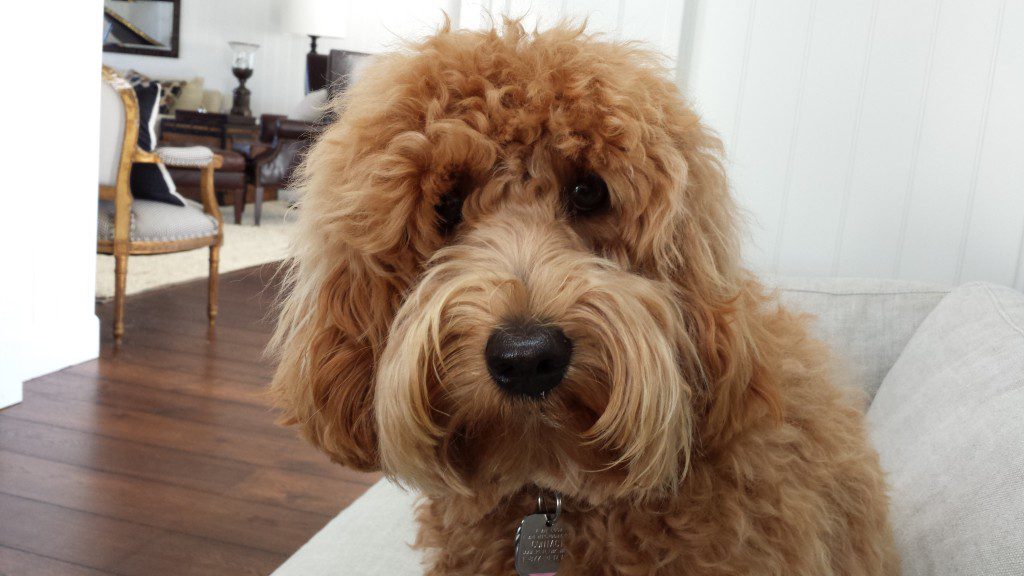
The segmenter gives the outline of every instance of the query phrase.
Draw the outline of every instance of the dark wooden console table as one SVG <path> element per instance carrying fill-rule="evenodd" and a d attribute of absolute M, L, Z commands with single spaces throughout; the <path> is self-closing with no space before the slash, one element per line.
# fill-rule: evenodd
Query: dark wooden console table
<path fill-rule="evenodd" d="M 197 144 L 245 153 L 241 148 L 249 149 L 260 143 L 260 128 L 255 119 L 238 117 L 216 113 L 203 113 L 191 111 L 177 111 L 174 118 L 168 118 L 161 121 L 160 141 L 172 145 L 177 144 Z"/>

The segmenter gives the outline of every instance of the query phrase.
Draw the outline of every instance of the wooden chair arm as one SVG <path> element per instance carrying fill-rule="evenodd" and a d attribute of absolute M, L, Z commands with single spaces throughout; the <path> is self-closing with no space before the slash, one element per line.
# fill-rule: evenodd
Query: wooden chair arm
<path fill-rule="evenodd" d="M 207 165 L 201 169 L 200 188 L 200 195 L 204 210 L 208 214 L 214 217 L 218 224 L 218 236 L 217 243 L 218 247 L 222 243 L 223 233 L 223 221 L 216 198 L 214 183 L 214 176 L 215 170 L 223 166 L 223 156 L 215 154 L 212 161 Z"/>
<path fill-rule="evenodd" d="M 157 164 L 162 163 L 160 159 L 155 153 L 144 151 L 140 149 L 136 149 L 134 156 L 132 159 L 133 162 L 144 163 L 152 163 Z"/>

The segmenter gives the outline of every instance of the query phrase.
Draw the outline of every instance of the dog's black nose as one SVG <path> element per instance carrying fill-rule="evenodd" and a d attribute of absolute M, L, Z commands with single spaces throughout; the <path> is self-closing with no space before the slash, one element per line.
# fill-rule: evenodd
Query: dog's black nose
<path fill-rule="evenodd" d="M 572 343 L 560 328 L 548 325 L 526 324 L 499 328 L 489 337 L 485 350 L 486 363 L 492 379 L 505 391 L 537 398 L 558 385 L 564 377 L 570 362 L 572 351 Z"/>

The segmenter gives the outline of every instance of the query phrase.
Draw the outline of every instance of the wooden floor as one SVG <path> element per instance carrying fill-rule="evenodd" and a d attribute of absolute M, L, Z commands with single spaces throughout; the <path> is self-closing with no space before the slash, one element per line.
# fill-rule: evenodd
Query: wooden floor
<path fill-rule="evenodd" d="M 26 383 L 24 403 L 0 411 L 0 575 L 49 575 L 268 574 L 343 508 L 364 492 L 377 477 L 341 469 L 298 439 L 294 430 L 279 428 L 264 392 L 271 373 L 270 363 L 260 357 L 271 328 L 266 318 L 274 287 L 269 287 L 273 266 L 222 275 L 220 313 L 214 335 L 208 337 L 205 316 L 205 279 L 128 298 L 125 342 L 119 350 L 113 351 L 110 326 L 111 304 L 97 305 L 103 329 L 101 358 Z"/>

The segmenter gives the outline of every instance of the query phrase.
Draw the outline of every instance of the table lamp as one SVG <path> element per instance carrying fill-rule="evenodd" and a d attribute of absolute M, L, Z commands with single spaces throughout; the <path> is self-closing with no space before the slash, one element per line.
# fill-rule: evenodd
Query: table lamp
<path fill-rule="evenodd" d="M 317 38 L 326 37 L 340 38 L 345 36 L 347 29 L 348 0 L 288 0 L 282 4 L 281 20 L 283 29 L 291 33 L 310 37 L 311 41 L 310 51 L 306 57 L 306 93 L 326 87 L 326 76 L 328 64 L 328 55 L 316 53 Z"/>
<path fill-rule="evenodd" d="M 239 82 L 239 86 L 234 91 L 233 104 L 231 110 L 231 116 L 251 117 L 251 112 L 249 104 L 251 93 L 249 89 L 245 87 L 245 82 L 252 76 L 253 72 L 255 53 L 260 45 L 243 42 L 232 41 L 228 43 L 232 50 L 232 72 Z"/>

